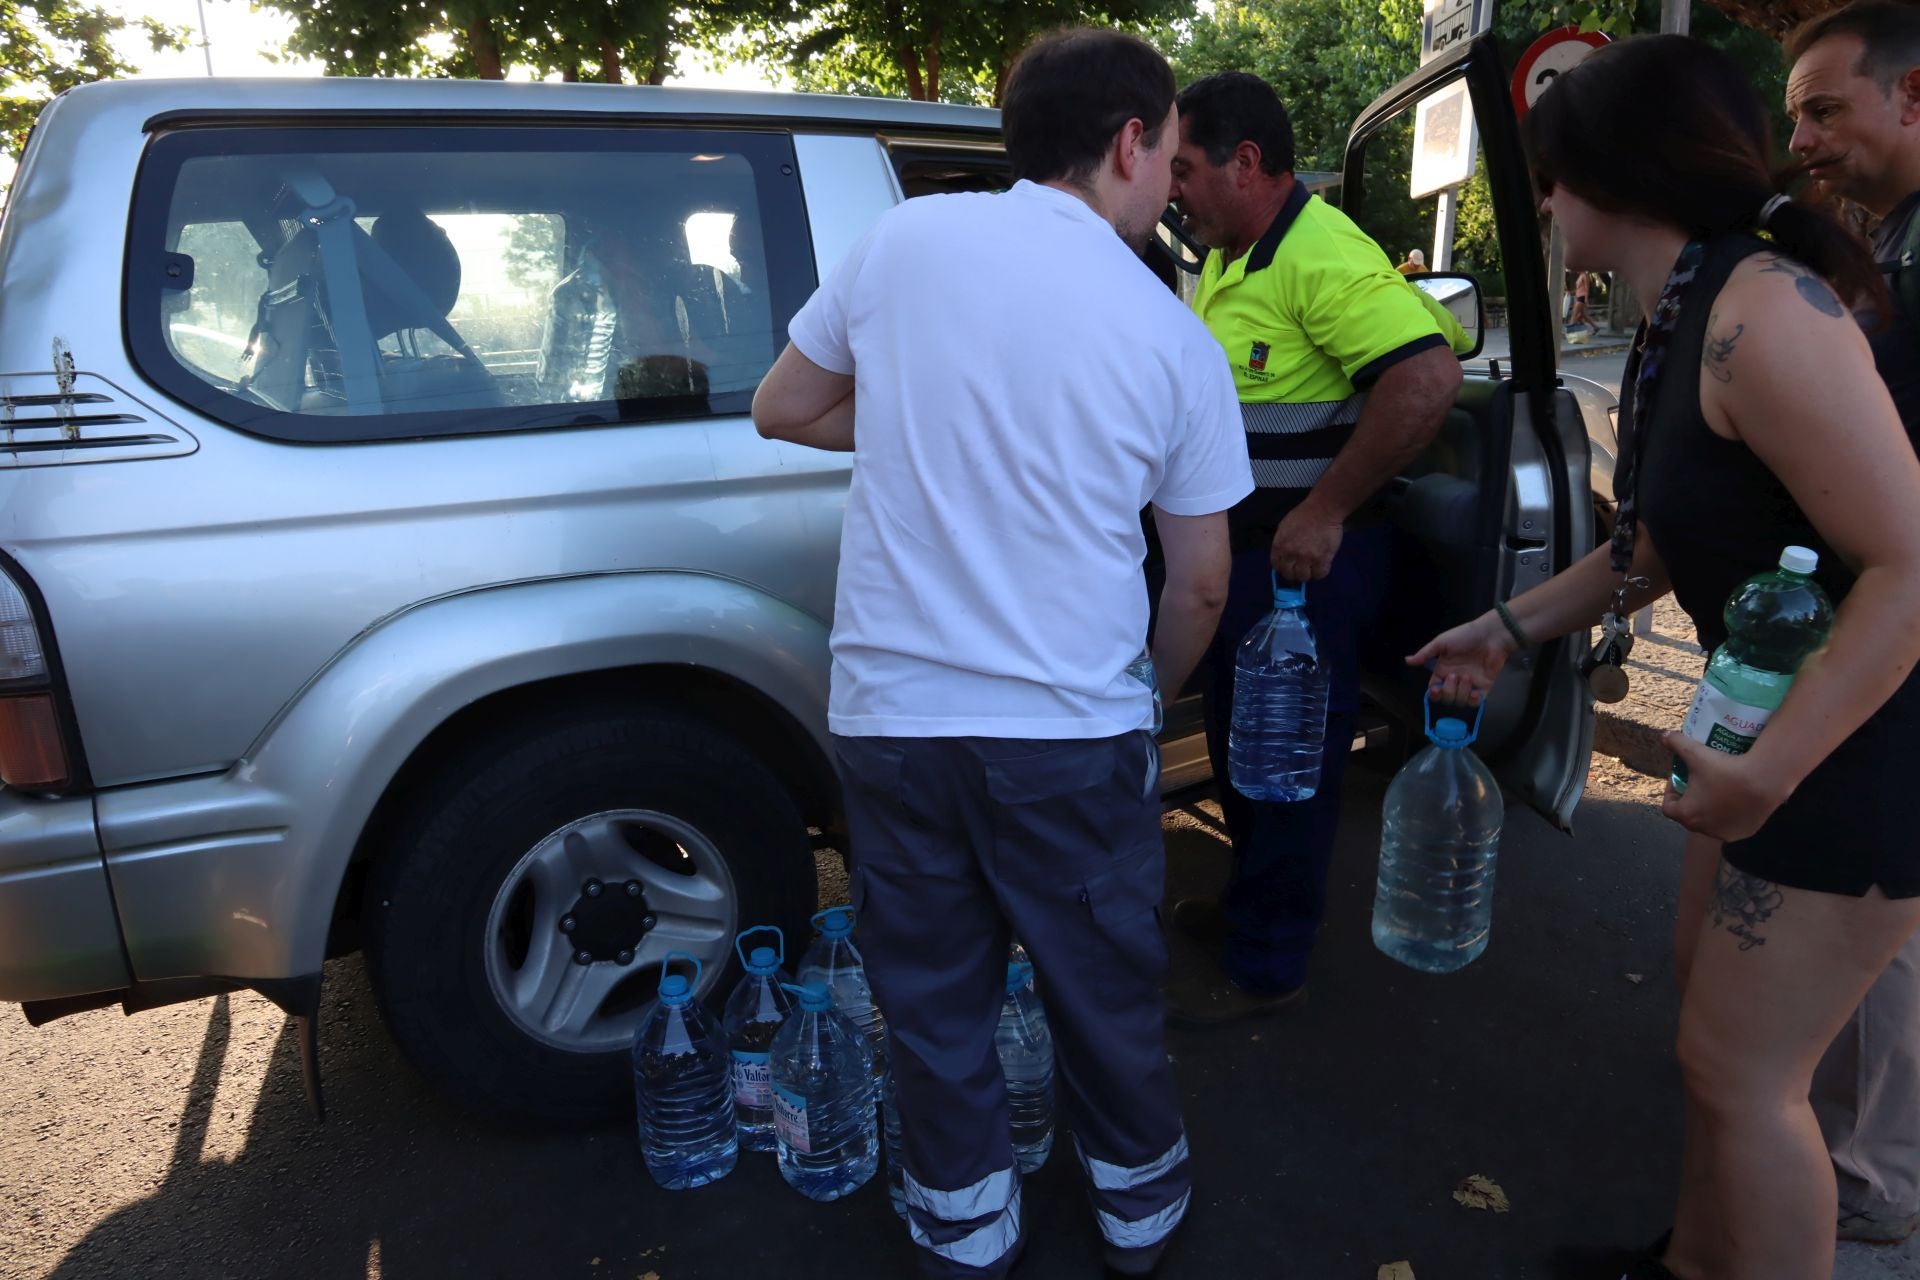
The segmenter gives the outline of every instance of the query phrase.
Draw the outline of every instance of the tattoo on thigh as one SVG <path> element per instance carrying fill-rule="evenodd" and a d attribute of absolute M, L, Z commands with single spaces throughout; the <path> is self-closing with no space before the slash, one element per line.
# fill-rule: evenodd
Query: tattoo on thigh
<path fill-rule="evenodd" d="M 1745 324 L 1737 325 L 1731 334 L 1723 337 L 1715 330 L 1719 315 L 1715 313 L 1710 319 L 1703 348 L 1703 367 L 1714 378 L 1723 383 L 1730 383 L 1734 377 L 1729 364 L 1739 340 L 1744 333 Z"/>
<path fill-rule="evenodd" d="M 1763 273 L 1787 274 L 1795 279 L 1796 288 L 1803 300 L 1825 315 L 1837 318 L 1845 316 L 1846 310 L 1829 285 L 1820 277 L 1799 263 L 1780 257 L 1771 257 L 1762 269 Z"/>
<path fill-rule="evenodd" d="M 1766 938 L 1761 935 L 1761 927 L 1784 905 L 1784 896 L 1776 884 L 1736 870 L 1723 860 L 1720 865 L 1710 908 L 1714 926 L 1725 929 L 1739 940 L 1739 950 L 1746 951 L 1765 944 Z"/>

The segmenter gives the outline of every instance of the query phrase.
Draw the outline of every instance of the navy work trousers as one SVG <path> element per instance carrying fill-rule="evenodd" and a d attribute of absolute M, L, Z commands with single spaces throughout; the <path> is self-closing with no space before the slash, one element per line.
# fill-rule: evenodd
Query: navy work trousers
<path fill-rule="evenodd" d="M 1363 639 L 1379 627 L 1391 552 L 1389 527 L 1377 524 L 1348 530 L 1328 578 L 1307 585 L 1306 610 L 1331 679 L 1321 782 L 1314 797 L 1297 803 L 1254 802 L 1232 790 L 1227 753 L 1237 649 L 1248 631 L 1273 607 L 1269 551 L 1264 545 L 1238 552 L 1233 559 L 1228 599 L 1215 639 L 1204 660 L 1207 740 L 1221 806 L 1233 847 L 1233 871 L 1222 905 L 1233 927 L 1221 961 L 1225 974 L 1248 990 L 1278 994 L 1301 986 L 1324 911 L 1328 874 L 1339 818 L 1342 787 L 1360 704 L 1360 652 Z"/>
<path fill-rule="evenodd" d="M 1010 1267 L 1024 1233 L 1005 1086 L 995 1047 L 1012 935 L 1028 949 L 1054 1041 L 1059 1098 L 1071 1101 L 1074 1138 L 1103 1235 L 1123 1249 L 1155 1245 L 1177 1226 L 1189 1197 L 1187 1148 L 1174 1076 L 1163 1045 L 1163 997 L 1169 955 L 1160 922 L 1164 877 L 1156 744 L 1144 731 L 1102 740 L 836 737 L 848 821 L 853 899 L 859 915 L 859 942 L 889 1034 L 890 1058 L 902 1126 L 910 1228 L 927 1276 L 996 1276 Z"/>

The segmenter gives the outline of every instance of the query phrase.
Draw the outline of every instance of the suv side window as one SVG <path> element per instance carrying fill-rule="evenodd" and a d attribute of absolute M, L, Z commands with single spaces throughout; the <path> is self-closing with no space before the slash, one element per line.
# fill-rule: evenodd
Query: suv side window
<path fill-rule="evenodd" d="M 194 128 L 159 134 L 151 145 L 136 189 L 126 288 L 127 328 L 136 365 L 162 390 L 231 426 L 290 441 L 340 442 L 741 414 L 786 340 L 786 325 L 816 281 L 790 139 L 781 133 L 602 126 L 572 128 L 447 126 L 410 128 Z"/>

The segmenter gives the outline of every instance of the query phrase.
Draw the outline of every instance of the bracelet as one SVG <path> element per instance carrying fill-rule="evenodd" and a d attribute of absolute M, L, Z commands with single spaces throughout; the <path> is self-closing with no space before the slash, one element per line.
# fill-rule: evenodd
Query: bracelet
<path fill-rule="evenodd" d="M 1529 639 L 1506 603 L 1504 601 L 1496 603 L 1495 612 L 1522 651 L 1532 647 Z"/>

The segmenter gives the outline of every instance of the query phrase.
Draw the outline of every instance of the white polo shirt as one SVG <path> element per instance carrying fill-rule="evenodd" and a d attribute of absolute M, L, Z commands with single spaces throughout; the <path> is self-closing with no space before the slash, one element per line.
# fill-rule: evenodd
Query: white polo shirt
<path fill-rule="evenodd" d="M 789 326 L 792 343 L 819 367 L 855 376 L 856 450 L 839 560 L 829 724 L 840 735 L 1068 739 L 1112 736 L 1149 725 L 1152 695 L 1125 670 L 1144 647 L 1149 611 L 1141 568 L 1146 548 L 1138 514 L 1148 503 L 1182 517 L 1226 511 L 1254 488 L 1227 356 L 1206 329 L 1081 198 L 1025 181 L 1007 193 L 924 196 L 891 209 L 841 263 Z"/>

